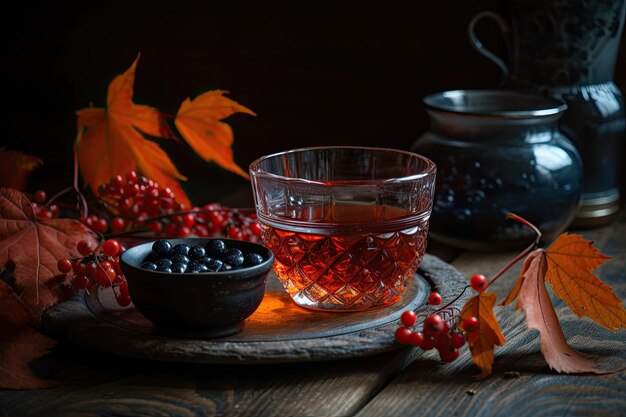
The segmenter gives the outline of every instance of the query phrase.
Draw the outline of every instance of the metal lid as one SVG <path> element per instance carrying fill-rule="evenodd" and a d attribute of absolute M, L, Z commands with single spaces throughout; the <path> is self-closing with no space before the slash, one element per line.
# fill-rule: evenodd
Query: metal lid
<path fill-rule="evenodd" d="M 563 112 L 567 109 L 567 105 L 563 102 L 538 95 L 528 94 L 505 90 L 453 90 L 426 96 L 423 101 L 427 109 L 466 115 L 515 119 L 526 119 L 556 115 Z"/>

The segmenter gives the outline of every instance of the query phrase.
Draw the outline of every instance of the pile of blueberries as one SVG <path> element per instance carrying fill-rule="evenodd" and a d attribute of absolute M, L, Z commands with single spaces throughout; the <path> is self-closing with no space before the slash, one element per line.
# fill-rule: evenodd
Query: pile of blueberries
<path fill-rule="evenodd" d="M 209 240 L 205 246 L 199 245 L 193 246 L 183 243 L 174 246 L 167 240 L 157 240 L 152 246 L 152 252 L 141 265 L 142 269 L 152 270 L 170 273 L 186 273 L 219 272 L 229 271 L 261 264 L 264 260 L 262 256 L 256 253 L 243 253 L 239 248 L 227 248 L 225 242 L 219 239 Z"/>

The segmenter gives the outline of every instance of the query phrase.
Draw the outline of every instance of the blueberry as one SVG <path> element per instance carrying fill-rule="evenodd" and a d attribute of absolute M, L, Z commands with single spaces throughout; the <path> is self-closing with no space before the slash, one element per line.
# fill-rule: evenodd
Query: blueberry
<path fill-rule="evenodd" d="M 215 259 L 208 258 L 211 260 L 208 262 L 203 263 L 207 266 L 208 270 L 212 272 L 216 272 L 220 271 L 223 266 L 224 265 L 222 261 Z"/>
<path fill-rule="evenodd" d="M 205 256 L 196 260 L 206 265 L 207 264 L 213 261 L 213 258 L 212 258 L 208 256 Z"/>
<path fill-rule="evenodd" d="M 199 259 L 205 256 L 206 254 L 204 247 L 198 245 L 191 248 L 189 252 L 189 257 L 192 259 Z"/>
<path fill-rule="evenodd" d="M 227 263 L 223 263 L 222 267 L 220 268 L 219 272 L 230 271 L 234 269 L 231 265 Z"/>
<path fill-rule="evenodd" d="M 209 269 L 206 264 L 200 263 L 200 271 L 203 272 L 209 272 Z"/>
<path fill-rule="evenodd" d="M 159 258 L 163 258 L 167 256 L 172 248 L 172 247 L 169 241 L 165 240 L 159 240 L 155 242 L 154 242 L 152 246 L 152 250 L 157 257 Z"/>
<path fill-rule="evenodd" d="M 141 264 L 140 268 L 148 270 L 157 270 L 157 266 L 155 263 L 149 262 L 144 262 L 146 263 Z"/>
<path fill-rule="evenodd" d="M 186 243 L 182 243 L 176 245 L 172 248 L 171 253 L 172 256 L 180 254 L 187 256 L 189 255 L 189 251 L 190 249 L 189 245 L 185 244 Z"/>
<path fill-rule="evenodd" d="M 177 263 L 173 263 L 175 264 L 172 264 L 171 268 L 170 268 L 173 273 L 184 273 L 186 269 L 186 264 Z"/>
<path fill-rule="evenodd" d="M 203 267 L 203 266 L 206 268 L 203 264 L 197 261 L 193 261 L 189 263 L 185 272 L 188 273 L 197 273 L 202 271 Z"/>
<path fill-rule="evenodd" d="M 233 267 L 237 267 L 242 266 L 244 262 L 244 258 L 243 254 L 240 249 L 234 248 L 232 248 L 227 251 L 226 257 L 223 260 L 224 263 L 229 264 Z"/>
<path fill-rule="evenodd" d="M 207 255 L 211 257 L 220 259 L 224 257 L 226 253 L 226 246 L 223 241 L 218 239 L 214 239 L 209 241 L 206 246 L 206 251 Z"/>
<path fill-rule="evenodd" d="M 170 268 L 166 268 L 162 270 L 161 271 L 161 272 L 168 273 L 172 273 L 172 270 Z"/>
<path fill-rule="evenodd" d="M 189 257 L 186 256 L 182 254 L 177 254 L 171 257 L 171 258 L 174 264 L 175 263 L 181 264 L 186 266 L 190 261 Z"/>
<path fill-rule="evenodd" d="M 239 257 L 243 257 L 243 253 L 240 249 L 236 248 L 231 248 L 227 250 L 226 255 L 227 256 L 235 255 L 235 256 Z"/>
<path fill-rule="evenodd" d="M 168 259 L 169 258 L 165 258 L 157 261 L 156 266 L 157 264 L 157 270 L 159 271 L 166 272 L 165 269 L 170 269 L 173 263 L 172 260 Z"/>
<path fill-rule="evenodd" d="M 249 253 L 244 256 L 244 266 L 247 267 L 258 265 L 262 263 L 264 258 L 260 255 L 256 253 Z"/>

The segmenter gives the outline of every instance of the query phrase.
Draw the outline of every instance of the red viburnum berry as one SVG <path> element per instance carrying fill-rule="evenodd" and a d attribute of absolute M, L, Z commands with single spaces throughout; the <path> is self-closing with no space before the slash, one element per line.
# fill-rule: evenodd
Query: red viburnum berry
<path fill-rule="evenodd" d="M 471 317 L 467 317 L 464 321 L 464 326 L 465 330 L 469 333 L 473 333 L 477 331 L 478 329 L 478 319 L 474 316 L 469 316 Z"/>
<path fill-rule="evenodd" d="M 465 337 L 462 333 L 456 332 L 455 332 L 451 334 L 450 341 L 451 346 L 452 346 L 457 349 L 462 347 L 465 343 L 466 342 Z"/>
<path fill-rule="evenodd" d="M 442 317 L 438 314 L 434 314 L 427 317 L 424 322 L 424 332 L 429 335 L 433 336 L 437 335 L 443 331 L 445 327 L 445 322 Z"/>
<path fill-rule="evenodd" d="M 395 338 L 398 343 L 403 344 L 407 344 L 410 342 L 411 330 L 406 327 L 399 327 L 395 332 Z"/>
<path fill-rule="evenodd" d="M 411 310 L 407 310 L 402 313 L 401 317 L 401 321 L 403 325 L 407 327 L 411 327 L 415 325 L 416 319 L 416 314 L 415 312 Z"/>
<path fill-rule="evenodd" d="M 431 305 L 440 305 L 442 301 L 442 299 L 441 295 L 437 292 L 433 292 L 429 295 L 428 299 L 428 303 Z"/>
<path fill-rule="evenodd" d="M 418 346 L 417 347 L 421 346 L 424 339 L 424 334 L 421 332 L 411 332 L 409 339 L 409 343 L 414 346 Z"/>
<path fill-rule="evenodd" d="M 478 292 L 482 292 L 483 291 L 487 288 L 487 283 L 488 285 L 487 279 L 484 275 L 480 274 L 476 274 L 472 276 L 470 280 L 470 284 L 472 288 L 473 289 Z"/>

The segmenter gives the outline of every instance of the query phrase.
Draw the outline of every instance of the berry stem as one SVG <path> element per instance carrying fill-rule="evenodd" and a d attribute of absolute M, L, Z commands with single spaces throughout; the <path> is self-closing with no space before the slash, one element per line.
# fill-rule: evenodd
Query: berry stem
<path fill-rule="evenodd" d="M 126 230 L 121 232 L 105 234 L 103 238 L 108 239 L 120 237 L 126 237 L 130 238 L 134 237 L 132 235 L 151 232 L 150 231 L 150 229 L 146 228 L 137 228 L 139 229 L 134 229 Z M 137 238 L 141 239 L 146 237 L 139 236 Z"/>
<path fill-rule="evenodd" d="M 68 187 L 60 191 L 51 197 L 46 204 L 46 207 L 50 207 L 50 206 L 56 199 L 65 194 L 73 190 L 73 187 Z"/>
<path fill-rule="evenodd" d="M 536 238 L 524 251 L 519 254 L 511 261 L 506 265 L 491 279 L 487 285 L 487 288 L 492 284 L 515 264 L 519 261 L 524 258 L 530 253 L 538 247 L 542 235 L 539 229 L 534 225 L 525 219 L 513 213 L 508 213 L 506 217 L 517 221 L 531 228 L 536 234 Z"/>
<path fill-rule="evenodd" d="M 436 312 L 433 313 L 438 313 L 444 310 L 445 310 L 453 304 L 462 297 L 462 296 L 469 287 L 470 289 L 470 285 L 466 285 L 460 293 L 451 301 L 444 306 L 434 311 Z"/>
<path fill-rule="evenodd" d="M 88 215 L 88 207 L 87 202 L 84 196 L 80 190 L 78 182 L 79 174 L 79 169 L 77 148 L 78 144 L 82 137 L 83 129 L 79 129 L 74 146 L 74 168 L 73 187 L 77 194 L 79 201 L 80 208 L 81 212 L 81 216 L 86 218 Z"/>

